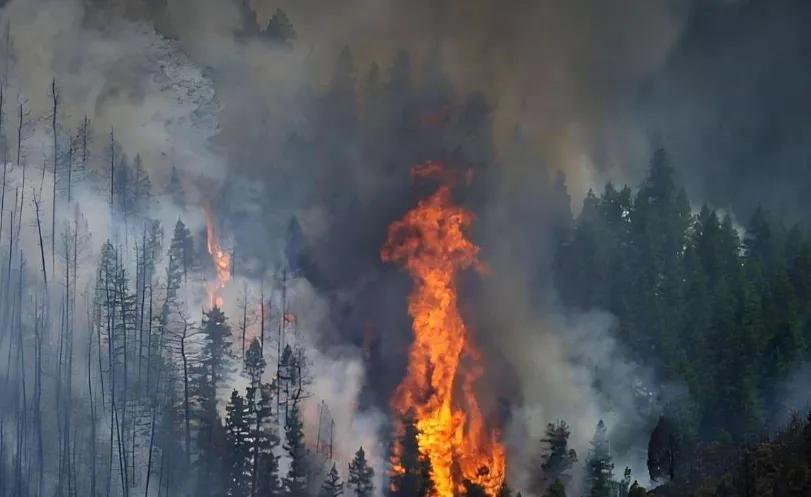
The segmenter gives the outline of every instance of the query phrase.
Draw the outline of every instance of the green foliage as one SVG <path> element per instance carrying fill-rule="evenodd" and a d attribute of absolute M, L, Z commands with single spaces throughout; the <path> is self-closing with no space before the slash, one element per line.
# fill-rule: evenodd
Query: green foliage
<path fill-rule="evenodd" d="M 683 406 L 669 405 L 674 411 L 691 411 L 690 417 L 673 418 L 678 432 L 695 433 L 702 440 L 743 441 L 758 437 L 766 425 L 766 408 L 776 400 L 776 389 L 797 362 L 806 357 L 811 330 L 811 242 L 798 226 L 788 231 L 764 209 L 756 209 L 742 237 L 728 215 L 721 215 L 706 206 L 693 215 L 683 189 L 678 185 L 665 153 L 659 150 L 652 159 L 648 175 L 634 195 L 628 187 L 619 190 L 609 183 L 601 195 L 589 191 L 580 213 L 560 243 L 555 262 L 555 279 L 561 298 L 568 306 L 585 309 L 603 308 L 618 317 L 618 336 L 634 358 L 663 372 L 665 379 L 685 384 L 690 392 Z"/>
<path fill-rule="evenodd" d="M 289 467 L 288 472 L 283 480 L 284 494 L 287 497 L 306 497 L 308 488 L 307 485 L 309 475 L 307 459 L 308 455 L 304 440 L 303 425 L 298 406 L 294 404 L 289 410 L 287 415 L 284 429 L 285 433 L 285 441 L 284 448 L 289 458 Z"/>

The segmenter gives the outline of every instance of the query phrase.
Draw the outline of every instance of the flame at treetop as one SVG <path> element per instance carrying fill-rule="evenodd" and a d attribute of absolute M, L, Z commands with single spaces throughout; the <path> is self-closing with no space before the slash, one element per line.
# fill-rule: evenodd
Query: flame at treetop
<path fill-rule="evenodd" d="M 392 408 L 400 417 L 413 416 L 417 430 L 417 443 L 420 454 L 430 465 L 434 497 L 452 497 L 463 490 L 465 480 L 481 486 L 492 497 L 498 494 L 504 480 L 506 461 L 498 430 L 488 426 L 481 411 L 474 389 L 476 379 L 481 375 L 483 368 L 458 309 L 456 279 L 461 270 L 480 266 L 477 256 L 479 248 L 467 238 L 466 233 L 474 218 L 470 212 L 452 202 L 452 176 L 437 162 L 415 166 L 411 173 L 414 178 L 436 177 L 442 180 L 438 190 L 389 227 L 387 240 L 381 251 L 382 261 L 403 264 L 415 283 L 408 302 L 409 313 L 413 320 L 414 341 L 410 349 L 407 373 L 391 399 Z M 393 471 L 401 474 L 405 469 L 399 464 L 403 447 L 394 446 Z"/>
<path fill-rule="evenodd" d="M 219 291 L 231 280 L 231 257 L 229 253 L 221 248 L 217 236 L 213 217 L 209 209 L 204 208 L 207 222 L 207 249 L 212 259 L 217 275 L 217 282 L 208 284 L 209 302 L 210 308 L 215 305 L 222 308 L 224 301 Z"/>

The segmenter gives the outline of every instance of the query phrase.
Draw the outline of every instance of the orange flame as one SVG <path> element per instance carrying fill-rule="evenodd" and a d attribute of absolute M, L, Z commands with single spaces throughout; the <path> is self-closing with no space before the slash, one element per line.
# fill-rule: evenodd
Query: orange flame
<path fill-rule="evenodd" d="M 408 309 L 413 321 L 414 342 L 410 348 L 407 374 L 396 390 L 391 401 L 392 408 L 402 418 L 410 412 L 415 416 L 420 454 L 429 462 L 434 486 L 434 497 L 451 497 L 463 491 L 465 479 L 480 486 L 492 497 L 498 493 L 504 481 L 506 458 L 499 432 L 487 426 L 473 386 L 483 370 L 478 352 L 474 347 L 458 309 L 456 283 L 457 273 L 465 269 L 482 267 L 477 258 L 479 249 L 467 238 L 466 233 L 473 220 L 472 214 L 460 206 L 454 205 L 452 197 L 452 176 L 438 163 L 429 163 L 413 168 L 413 178 L 437 177 L 442 181 L 437 191 L 389 227 L 387 240 L 381 251 L 382 261 L 402 264 L 413 278 L 414 288 L 409 298 Z M 400 473 L 404 470 L 399 463 L 402 448 L 395 446 L 393 452 L 393 473 Z"/>
<path fill-rule="evenodd" d="M 231 278 L 231 257 L 229 253 L 221 248 L 217 236 L 213 217 L 209 208 L 204 208 L 207 222 L 207 247 L 208 251 L 211 256 L 217 275 L 217 282 L 208 284 L 209 302 L 210 308 L 215 305 L 221 308 L 224 304 L 222 296 L 220 292 L 227 284 Z"/>

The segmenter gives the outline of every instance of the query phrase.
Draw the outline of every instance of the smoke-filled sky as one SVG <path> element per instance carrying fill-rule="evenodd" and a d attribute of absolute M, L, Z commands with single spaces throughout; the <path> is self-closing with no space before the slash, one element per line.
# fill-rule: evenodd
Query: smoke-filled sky
<path fill-rule="evenodd" d="M 165 184 L 173 164 L 181 172 L 192 205 L 185 214 L 199 229 L 202 207 L 213 207 L 223 232 L 237 253 L 237 272 L 250 279 L 272 271 L 282 256 L 291 218 L 297 219 L 310 264 L 305 294 L 316 300 L 326 354 L 373 340 L 379 356 L 359 373 L 357 363 L 336 361 L 324 369 L 343 370 L 354 385 L 331 395 L 337 399 L 350 390 L 370 408 L 385 409 L 385 398 L 402 373 L 402 353 L 410 338 L 404 300 L 410 282 L 395 268 L 381 265 L 378 254 L 388 224 L 412 205 L 417 196 L 404 169 L 395 170 L 377 159 L 392 154 L 417 158 L 423 151 L 405 147 L 368 158 L 360 147 L 342 146 L 346 130 L 319 117 L 312 104 L 334 83 L 336 62 L 343 47 L 351 50 L 360 100 L 373 62 L 385 76 L 394 72 L 397 51 L 407 50 L 415 81 L 426 95 L 452 88 L 449 100 L 463 108 L 450 139 L 463 156 L 480 158 L 467 200 L 477 215 L 475 234 L 492 272 L 469 285 L 477 332 L 495 372 L 489 381 L 510 407 L 503 417 L 509 442 L 537 436 L 548 421 L 565 416 L 574 427 L 574 441 L 582 447 L 600 415 L 619 425 L 638 422 L 638 408 L 623 387 L 599 396 L 592 389 L 595 370 L 625 386 L 632 380 L 655 382 L 653 374 L 624 361 L 609 334 L 611 317 L 599 313 L 572 317 L 556 307 L 547 266 L 555 226 L 568 215 L 564 197 L 553 198 L 555 173 L 563 171 L 575 212 L 587 190 L 607 181 L 638 183 L 654 148 L 665 146 L 692 199 L 726 209 L 743 222 L 759 202 L 767 203 L 791 221 L 808 219 L 811 179 L 810 70 L 811 4 L 797 0 L 535 0 L 346 0 L 256 0 L 248 3 L 262 27 L 278 7 L 287 12 L 299 36 L 292 47 L 281 48 L 241 35 L 245 5 L 237 0 L 11 0 L 1 10 L 12 44 L 6 75 L 14 106 L 22 102 L 31 121 L 47 119 L 51 78 L 60 86 L 62 121 L 72 127 L 86 114 L 93 121 L 99 152 L 111 129 L 129 155 L 140 153 L 156 184 Z M 34 143 L 48 138 L 33 136 L 27 147 L 30 163 L 43 162 Z M 466 119 L 478 122 L 475 133 L 466 133 Z M 357 407 L 335 406 L 336 418 Z M 317 152 L 294 145 L 318 143 Z M 342 157 L 329 166 L 323 157 Z M 177 217 L 167 206 L 166 219 Z"/>

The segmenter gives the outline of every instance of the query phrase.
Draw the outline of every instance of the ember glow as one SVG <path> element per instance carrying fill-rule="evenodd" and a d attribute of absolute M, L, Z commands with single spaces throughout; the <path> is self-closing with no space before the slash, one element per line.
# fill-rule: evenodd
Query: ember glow
<path fill-rule="evenodd" d="M 461 493 L 465 480 L 481 486 L 491 496 L 495 496 L 503 483 L 505 471 L 505 455 L 498 430 L 488 425 L 481 411 L 475 390 L 475 382 L 484 370 L 458 309 L 456 281 L 459 271 L 479 267 L 478 248 L 465 235 L 474 218 L 470 212 L 452 202 L 452 178 L 443 167 L 433 162 L 415 167 L 411 173 L 414 178 L 434 177 L 441 181 L 438 190 L 389 227 L 387 240 L 381 251 L 382 261 L 402 264 L 412 277 L 414 288 L 409 297 L 408 308 L 413 321 L 414 342 L 411 346 L 406 376 L 396 390 L 391 401 L 392 408 L 401 420 L 408 415 L 414 416 L 418 433 L 417 441 L 420 453 L 430 464 L 435 497 L 452 497 Z M 399 463 L 401 448 L 394 447 L 392 464 L 394 473 L 403 470 Z"/>
<path fill-rule="evenodd" d="M 210 308 L 215 305 L 222 308 L 224 303 L 221 291 L 231 279 L 231 257 L 229 253 L 221 248 L 217 235 L 213 217 L 209 209 L 205 209 L 207 224 L 207 249 L 212 259 L 216 271 L 217 281 L 208 284 L 209 304 Z"/>

